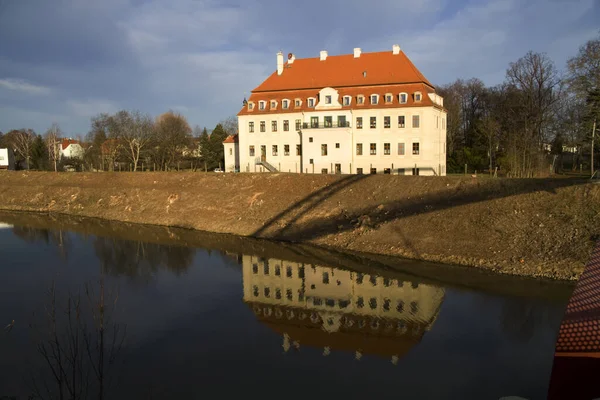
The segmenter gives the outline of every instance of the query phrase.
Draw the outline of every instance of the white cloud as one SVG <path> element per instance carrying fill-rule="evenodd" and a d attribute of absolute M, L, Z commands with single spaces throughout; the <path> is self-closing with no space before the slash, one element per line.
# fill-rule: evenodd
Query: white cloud
<path fill-rule="evenodd" d="M 17 91 L 29 94 L 38 95 L 45 95 L 50 93 L 51 89 L 47 87 L 33 84 L 21 79 L 5 78 L 7 79 L 0 79 L 0 88 L 4 88 L 10 90 Z"/>
<path fill-rule="evenodd" d="M 66 107 L 68 111 L 79 117 L 92 117 L 100 113 L 116 113 L 119 109 L 117 105 L 111 101 L 98 99 L 85 99 L 83 100 L 68 100 L 66 103 Z"/>

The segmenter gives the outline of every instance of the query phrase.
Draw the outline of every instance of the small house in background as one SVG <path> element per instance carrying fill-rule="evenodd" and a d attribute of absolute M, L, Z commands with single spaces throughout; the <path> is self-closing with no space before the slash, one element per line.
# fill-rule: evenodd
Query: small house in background
<path fill-rule="evenodd" d="M 84 154 L 84 150 L 79 141 L 75 140 L 68 138 L 70 139 L 63 139 L 61 143 L 60 152 L 61 157 L 76 158 L 82 159 Z"/>
<path fill-rule="evenodd" d="M 230 135 L 223 141 L 224 151 L 224 157 L 225 161 L 224 172 L 239 172 L 240 160 L 238 139 L 238 135 Z"/>
<path fill-rule="evenodd" d="M 13 150 L 8 148 L 0 148 L 0 170 L 15 170 L 15 162 Z"/>

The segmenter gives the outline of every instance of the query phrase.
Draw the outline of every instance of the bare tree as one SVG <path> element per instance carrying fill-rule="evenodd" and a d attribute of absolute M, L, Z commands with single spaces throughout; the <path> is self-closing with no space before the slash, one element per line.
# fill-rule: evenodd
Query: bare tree
<path fill-rule="evenodd" d="M 55 173 L 58 169 L 58 161 L 60 158 L 60 139 L 62 135 L 62 131 L 57 123 L 53 123 L 51 127 L 46 131 L 45 136 L 45 141 L 48 151 L 49 160 L 53 162 Z"/>
<path fill-rule="evenodd" d="M 238 120 L 236 116 L 230 116 L 220 122 L 220 123 L 224 130 L 228 135 L 234 135 L 238 134 L 239 130 L 238 129 Z"/>
<path fill-rule="evenodd" d="M 156 140 L 153 153 L 153 157 L 161 168 L 167 170 L 171 165 L 182 157 L 185 150 L 190 148 L 191 144 L 191 129 L 185 117 L 178 113 L 172 111 L 168 111 L 157 118 L 155 124 Z"/>
<path fill-rule="evenodd" d="M 21 158 L 25 160 L 28 169 L 30 168 L 31 148 L 36 135 L 31 129 L 21 129 L 19 130 L 14 130 L 7 133 L 7 137 L 8 141 L 13 148 Z"/>
<path fill-rule="evenodd" d="M 133 165 L 133 171 L 136 171 L 142 150 L 143 151 L 150 145 L 154 139 L 154 125 L 151 117 L 138 111 L 129 112 L 124 110 L 118 112 L 112 119 L 112 123 L 109 129 L 111 133 L 111 137 L 118 140 L 124 148 L 128 158 L 130 159 Z"/>

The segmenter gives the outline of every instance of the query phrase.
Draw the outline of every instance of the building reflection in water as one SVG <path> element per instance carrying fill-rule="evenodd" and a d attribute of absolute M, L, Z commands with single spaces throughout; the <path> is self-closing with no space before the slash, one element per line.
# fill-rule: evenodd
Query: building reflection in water
<path fill-rule="evenodd" d="M 357 360 L 368 354 L 386 357 L 394 364 L 414 346 L 419 343 L 426 331 L 430 330 L 435 322 L 444 298 L 444 289 L 429 285 L 312 264 L 308 264 L 244 255 L 242 260 L 244 300 L 251 308 L 260 321 L 282 336 L 283 348 L 285 352 L 306 346 L 323 348 L 323 357 L 336 350 L 354 353 Z"/>

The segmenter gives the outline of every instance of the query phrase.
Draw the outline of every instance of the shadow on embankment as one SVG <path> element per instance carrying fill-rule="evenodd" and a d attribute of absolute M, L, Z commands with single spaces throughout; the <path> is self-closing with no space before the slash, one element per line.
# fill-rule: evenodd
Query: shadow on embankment
<path fill-rule="evenodd" d="M 409 217 L 476 203 L 538 192 L 545 192 L 556 194 L 557 189 L 590 183 L 587 179 L 568 178 L 548 179 L 512 179 L 490 180 L 474 183 L 459 182 L 456 186 L 456 180 L 446 178 L 450 188 L 423 195 L 416 195 L 414 199 L 395 201 L 381 202 L 376 206 L 365 207 L 333 217 L 320 218 L 301 224 L 295 224 L 299 219 L 312 211 L 331 196 L 364 180 L 373 177 L 369 175 L 352 175 L 341 179 L 313 193 L 284 210 L 269 220 L 259 229 L 254 232 L 251 236 L 295 242 L 311 240 L 334 233 L 354 230 L 360 222 L 367 221 L 369 228 L 376 228 L 384 223 Z M 440 177 L 431 179 L 445 179 Z"/>

